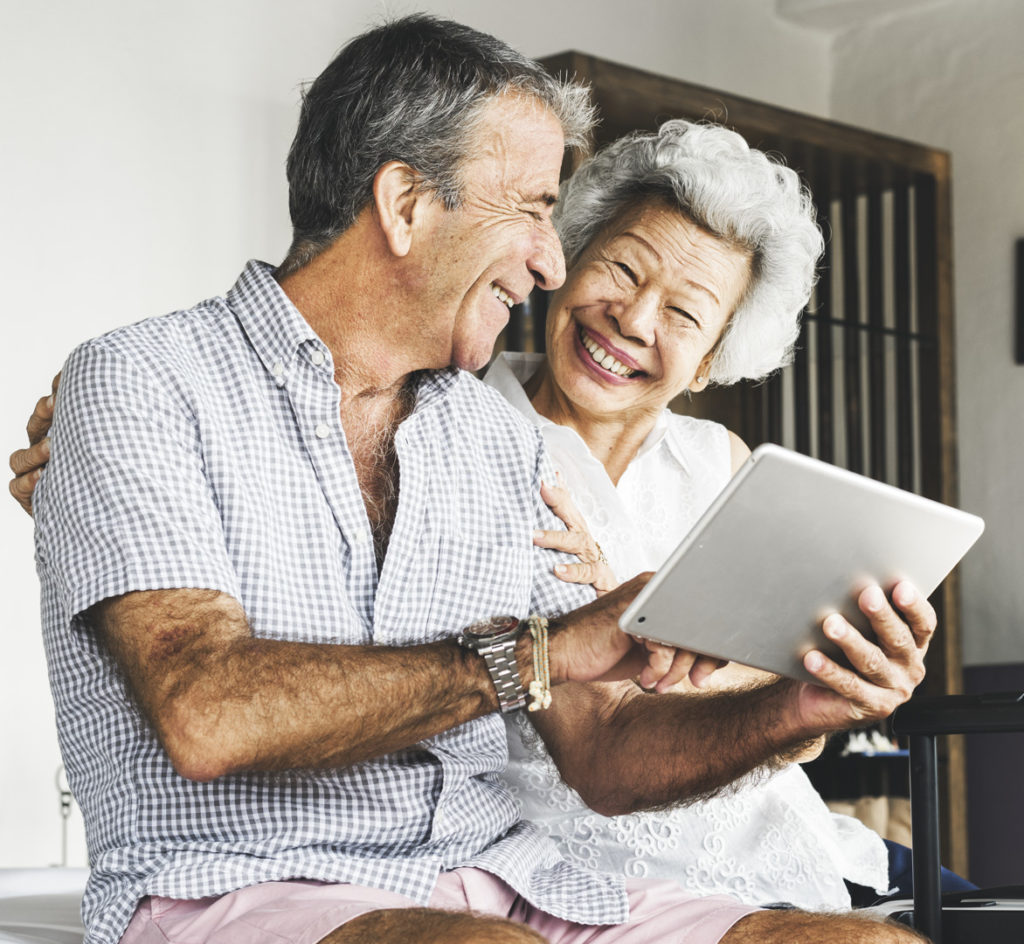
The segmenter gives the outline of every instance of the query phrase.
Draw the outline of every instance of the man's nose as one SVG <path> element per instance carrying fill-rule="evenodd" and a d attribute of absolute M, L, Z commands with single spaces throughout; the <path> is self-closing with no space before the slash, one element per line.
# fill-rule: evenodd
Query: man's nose
<path fill-rule="evenodd" d="M 527 265 L 533 276 L 536 284 L 541 288 L 550 291 L 562 285 L 566 276 L 565 262 L 560 241 L 553 227 L 549 225 L 539 235 L 528 260 Z"/>

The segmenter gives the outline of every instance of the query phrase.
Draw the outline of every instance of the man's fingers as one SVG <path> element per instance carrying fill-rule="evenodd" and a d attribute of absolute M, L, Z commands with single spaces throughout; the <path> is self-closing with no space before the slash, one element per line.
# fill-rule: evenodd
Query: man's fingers
<path fill-rule="evenodd" d="M 699 679 L 708 676 L 719 667 L 719 660 L 709 660 L 706 656 L 701 656 L 686 650 L 676 649 L 672 665 L 656 686 L 656 692 L 665 693 L 688 678 L 693 681 L 695 670 Z"/>
<path fill-rule="evenodd" d="M 848 703 L 847 709 L 852 720 L 874 720 L 875 716 L 870 712 L 863 709 L 870 696 L 868 683 L 854 672 L 842 667 L 819 651 L 813 650 L 805 655 L 803 663 L 808 672 L 817 680 L 818 684 L 840 696 Z M 876 717 L 885 717 L 891 713 L 891 709 Z M 878 707 L 877 711 L 884 711 L 884 707 Z"/>
<path fill-rule="evenodd" d="M 698 657 L 692 666 L 688 674 L 690 682 L 697 688 L 701 688 L 714 672 L 724 667 L 729 664 L 728 660 L 715 658 L 703 655 Z"/>
<path fill-rule="evenodd" d="M 893 601 L 900 611 L 904 619 L 909 626 L 919 647 L 926 647 L 937 629 L 937 614 L 927 599 L 908 581 L 900 581 L 892 591 Z"/>
<path fill-rule="evenodd" d="M 31 446 L 39 443 L 48 433 L 53 417 L 54 396 L 52 395 L 44 397 L 37 401 L 35 408 L 26 425 L 26 431 Z"/>
<path fill-rule="evenodd" d="M 669 680 L 678 675 L 675 681 L 686 676 L 694 657 L 691 653 L 649 640 L 643 640 L 642 644 L 646 650 L 647 662 L 638 679 L 642 688 L 663 691 L 675 683 Z M 675 665 L 678 659 L 680 666 Z"/>
<path fill-rule="evenodd" d="M 867 639 L 839 614 L 833 613 L 823 621 L 822 628 L 825 635 L 839 646 L 855 671 L 874 684 L 883 687 L 889 687 L 894 683 L 895 670 L 902 667 L 902 662 L 898 665 L 890 661 L 880 647 Z M 904 635 L 909 639 L 909 634 L 904 626 Z"/>
<path fill-rule="evenodd" d="M 937 625 L 933 608 L 909 582 L 901 582 L 892 592 L 893 607 L 879 586 L 866 587 L 858 597 L 858 607 L 870 620 L 876 641 L 868 639 L 839 614 L 831 614 L 822 624 L 823 633 L 840 647 L 851 668 L 842 666 L 818 650 L 806 653 L 803 665 L 822 688 L 805 685 L 801 698 L 812 714 L 820 719 L 824 730 L 835 730 L 884 718 L 908 699 L 925 675 L 924 658 L 928 643 Z"/>

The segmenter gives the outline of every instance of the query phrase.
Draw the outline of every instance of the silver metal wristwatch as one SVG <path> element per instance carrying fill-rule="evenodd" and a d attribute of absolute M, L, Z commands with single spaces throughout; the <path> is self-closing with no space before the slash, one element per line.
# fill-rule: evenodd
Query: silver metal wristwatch
<path fill-rule="evenodd" d="M 523 707 L 526 701 L 526 691 L 521 681 L 515 655 L 515 644 L 526 629 L 528 622 L 513 616 L 502 616 L 467 626 L 458 637 L 458 643 L 465 648 L 478 652 L 483 658 L 495 687 L 501 712 L 508 713 Z"/>

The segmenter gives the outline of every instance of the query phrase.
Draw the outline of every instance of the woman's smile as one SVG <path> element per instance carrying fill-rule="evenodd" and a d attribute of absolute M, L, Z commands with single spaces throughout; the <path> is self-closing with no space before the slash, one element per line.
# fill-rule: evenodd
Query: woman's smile
<path fill-rule="evenodd" d="M 580 325 L 576 335 L 576 346 L 578 358 L 594 373 L 609 383 L 623 383 L 640 376 L 645 376 L 635 361 L 616 347 L 605 337 L 592 330 Z"/>

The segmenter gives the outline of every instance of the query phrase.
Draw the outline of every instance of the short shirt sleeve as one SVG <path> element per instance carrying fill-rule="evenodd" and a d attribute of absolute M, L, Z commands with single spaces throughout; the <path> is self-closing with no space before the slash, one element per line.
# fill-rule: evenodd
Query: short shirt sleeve
<path fill-rule="evenodd" d="M 77 349 L 64 367 L 51 434 L 51 459 L 38 485 L 34 501 L 37 563 L 42 577 L 59 593 L 68 616 L 76 616 L 97 602 L 132 591 L 179 588 L 215 589 L 238 598 L 238 581 L 227 554 L 220 515 L 204 472 L 204 460 L 192 398 L 183 381 L 171 381 L 170 374 L 99 339 Z"/>

